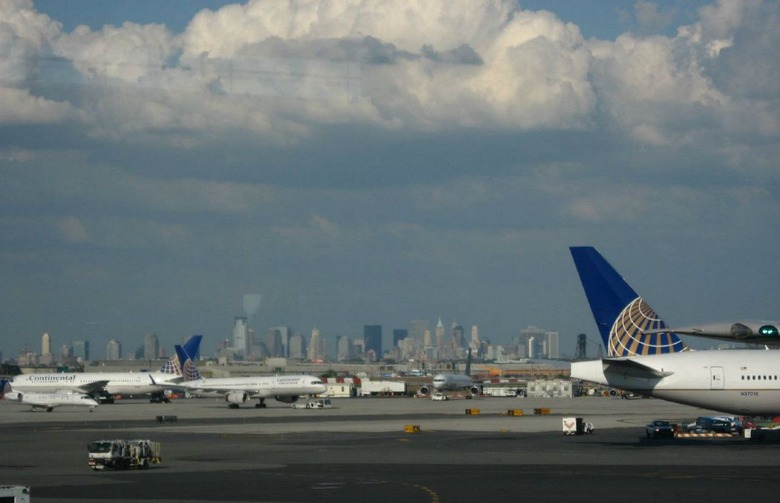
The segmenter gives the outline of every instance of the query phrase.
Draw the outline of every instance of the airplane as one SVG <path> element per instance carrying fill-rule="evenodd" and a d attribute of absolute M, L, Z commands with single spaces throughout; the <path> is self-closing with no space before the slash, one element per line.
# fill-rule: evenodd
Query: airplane
<path fill-rule="evenodd" d="M 26 393 L 14 391 L 9 381 L 0 381 L 0 399 L 4 399 L 17 404 L 29 405 L 32 407 L 31 411 L 38 409 L 44 409 L 50 413 L 55 407 L 64 406 L 85 406 L 90 407 L 91 413 L 98 404 L 96 400 L 85 394 L 75 393 L 42 393 L 32 392 Z"/>
<path fill-rule="evenodd" d="M 608 357 L 596 360 L 577 362 L 571 364 L 571 377 L 633 392 L 677 403 L 740 415 L 780 415 L 780 353 L 770 350 L 730 350 L 692 351 L 668 327 L 644 299 L 639 296 L 594 247 L 571 247 L 570 250 L 598 328 L 608 352 Z"/>
<path fill-rule="evenodd" d="M 165 384 L 164 387 L 184 389 L 189 395 L 197 397 L 223 397 L 230 408 L 236 408 L 252 399 L 257 399 L 256 408 L 266 408 L 265 398 L 273 398 L 281 402 L 291 404 L 296 402 L 300 396 L 323 394 L 327 389 L 326 385 L 318 378 L 310 375 L 292 375 L 249 377 L 211 378 L 203 378 L 186 350 L 177 344 L 175 349 L 180 361 L 184 361 L 183 374 L 184 380 L 178 383 Z"/>
<path fill-rule="evenodd" d="M 446 391 L 453 391 L 468 390 L 471 396 L 478 396 L 481 392 L 480 386 L 472 380 L 470 373 L 471 363 L 471 349 L 469 349 L 466 367 L 464 374 L 442 373 L 434 375 L 432 382 L 432 389 L 439 392 Z M 419 394 L 426 396 L 432 391 L 427 385 L 422 385 L 419 390 Z"/>
<path fill-rule="evenodd" d="M 163 388 L 160 384 L 182 379 L 182 364 L 178 356 L 174 354 L 159 371 L 152 374 L 145 372 L 92 372 L 70 373 L 28 374 L 16 375 L 11 382 L 13 389 L 19 392 L 54 393 L 80 393 L 98 397 L 105 402 L 112 403 L 114 395 L 123 395 L 162 394 Z M 201 335 L 192 335 L 185 344 L 188 349 L 187 354 L 197 354 L 202 337 Z"/>

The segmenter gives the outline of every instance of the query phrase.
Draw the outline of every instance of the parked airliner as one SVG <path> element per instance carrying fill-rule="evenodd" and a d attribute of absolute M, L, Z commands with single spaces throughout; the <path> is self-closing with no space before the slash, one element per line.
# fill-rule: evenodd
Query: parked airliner
<path fill-rule="evenodd" d="M 23 392 L 14 391 L 9 381 L 0 381 L 0 399 L 4 399 L 12 403 L 32 406 L 32 411 L 39 409 L 44 409 L 50 413 L 55 407 L 68 406 L 89 407 L 91 412 L 98 405 L 97 401 L 85 394 L 77 393 L 51 393 Z"/>
<path fill-rule="evenodd" d="M 625 281 L 594 247 L 572 247 L 571 252 L 595 320 L 608 352 L 608 358 L 572 363 L 571 370 L 572 377 L 678 403 L 741 415 L 780 415 L 780 353 L 773 350 L 751 350 L 691 351 L 651 308 Z"/>
<path fill-rule="evenodd" d="M 455 391 L 468 390 L 471 396 L 478 396 L 481 392 L 481 388 L 479 384 L 474 382 L 471 376 L 471 349 L 469 349 L 466 366 L 464 374 L 442 373 L 434 375 L 432 382 L 432 389 L 439 392 L 446 391 Z M 431 390 L 427 385 L 422 385 L 419 390 L 419 394 L 426 396 L 430 394 Z"/>
<path fill-rule="evenodd" d="M 10 384 L 16 392 L 56 393 L 77 393 L 93 395 L 140 395 L 152 393 L 161 393 L 163 388 L 161 384 L 182 379 L 182 365 L 177 355 L 174 354 L 159 371 L 151 374 L 146 372 L 94 372 L 72 373 L 24 374 L 15 376 Z M 196 354 L 202 339 L 202 335 L 193 335 L 184 345 L 189 348 L 188 354 Z"/>
<path fill-rule="evenodd" d="M 180 360 L 185 362 L 183 370 L 184 379 L 181 383 L 164 385 L 168 387 L 185 389 L 189 395 L 197 397 L 224 397 L 230 408 L 236 408 L 252 399 L 259 400 L 255 407 L 266 408 L 265 398 L 272 398 L 284 403 L 294 403 L 302 396 L 323 394 L 328 387 L 318 378 L 310 375 L 291 375 L 248 377 L 214 378 L 203 378 L 185 349 L 177 345 L 175 348 Z"/>

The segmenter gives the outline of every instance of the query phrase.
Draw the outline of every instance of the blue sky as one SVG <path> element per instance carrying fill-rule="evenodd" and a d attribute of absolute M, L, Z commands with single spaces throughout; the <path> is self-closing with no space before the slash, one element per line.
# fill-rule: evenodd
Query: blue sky
<path fill-rule="evenodd" d="M 567 250 L 570 245 L 595 245 L 671 325 L 741 318 L 776 319 L 779 304 L 770 287 L 780 281 L 778 185 L 780 78 L 775 49 L 780 45 L 780 8 L 776 2 L 598 2 L 528 1 L 325 2 L 45 1 L 15 0 L 1 3 L 0 76 L 0 275 L 4 313 L 0 321 L 0 350 L 12 357 L 24 346 L 38 349 L 41 333 L 50 332 L 54 347 L 75 339 L 89 338 L 100 356 L 108 338 L 118 338 L 131 350 L 149 333 L 156 333 L 167 347 L 193 333 L 204 333 L 206 352 L 229 334 L 234 316 L 243 315 L 242 295 L 259 292 L 264 297 L 252 320 L 257 331 L 284 323 L 307 335 L 316 326 L 325 337 L 360 336 L 364 324 L 383 324 L 386 336 L 417 318 L 479 326 L 481 335 L 500 343 L 530 325 L 561 332 L 562 353 L 573 354 L 577 333 L 597 334 Z"/>

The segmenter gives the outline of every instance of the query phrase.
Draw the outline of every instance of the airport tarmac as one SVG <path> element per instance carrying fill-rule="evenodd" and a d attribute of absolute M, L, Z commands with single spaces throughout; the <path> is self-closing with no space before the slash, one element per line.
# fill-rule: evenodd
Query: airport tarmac
<path fill-rule="evenodd" d="M 780 489 L 778 444 L 762 444 L 743 439 L 645 439 L 644 426 L 649 420 L 662 418 L 683 424 L 713 412 L 651 399 L 627 400 L 603 397 L 582 397 L 569 399 L 489 398 L 437 402 L 415 398 L 367 398 L 333 399 L 333 409 L 297 409 L 273 400 L 265 410 L 247 406 L 235 411 L 216 399 L 177 400 L 169 404 L 152 404 L 142 400 L 128 400 L 98 407 L 95 411 L 63 407 L 51 412 L 30 412 L 28 407 L 0 402 L 0 426 L 5 433 L 0 449 L 0 485 L 31 485 L 32 501 L 52 503 L 86 501 L 152 502 L 245 502 L 356 501 L 453 502 L 482 500 L 486 498 L 588 501 L 657 501 L 662 498 L 731 501 L 748 498 L 774 498 Z M 86 442 L 107 438 L 149 438 L 162 443 L 163 463 L 145 471 L 94 472 L 87 467 Z M 580 417 L 596 426 L 594 435 L 563 436 L 562 417 Z M 405 433 L 406 425 L 419 426 L 419 433 Z M 533 409 L 549 409 L 549 414 L 535 415 Z M 173 420 L 158 423 L 158 415 Z M 479 414 L 467 414 L 466 409 L 477 409 Z M 508 414 L 522 409 L 522 417 Z"/>

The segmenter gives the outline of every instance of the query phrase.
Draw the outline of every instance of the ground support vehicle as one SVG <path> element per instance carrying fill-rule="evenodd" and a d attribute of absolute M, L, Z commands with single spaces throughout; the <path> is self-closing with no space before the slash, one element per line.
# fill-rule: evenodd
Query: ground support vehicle
<path fill-rule="evenodd" d="M 330 399 L 326 398 L 320 398 L 316 399 L 311 399 L 307 400 L 304 404 L 293 404 L 291 408 L 321 409 L 326 408 L 332 408 L 332 404 Z"/>
<path fill-rule="evenodd" d="M 564 435 L 573 435 L 592 434 L 594 430 L 593 424 L 584 422 L 582 417 L 568 417 L 562 419 L 563 431 Z"/>
<path fill-rule="evenodd" d="M 124 469 L 135 468 L 146 469 L 152 464 L 157 464 L 161 462 L 161 448 L 160 443 L 142 439 L 132 440 L 114 439 L 112 440 L 99 440 L 88 444 L 89 459 L 88 465 L 95 470 L 112 469 Z"/>
<path fill-rule="evenodd" d="M 672 425 L 669 421 L 663 420 L 655 420 L 646 425 L 646 434 L 647 438 L 673 438 L 675 431 L 674 425 Z"/>

